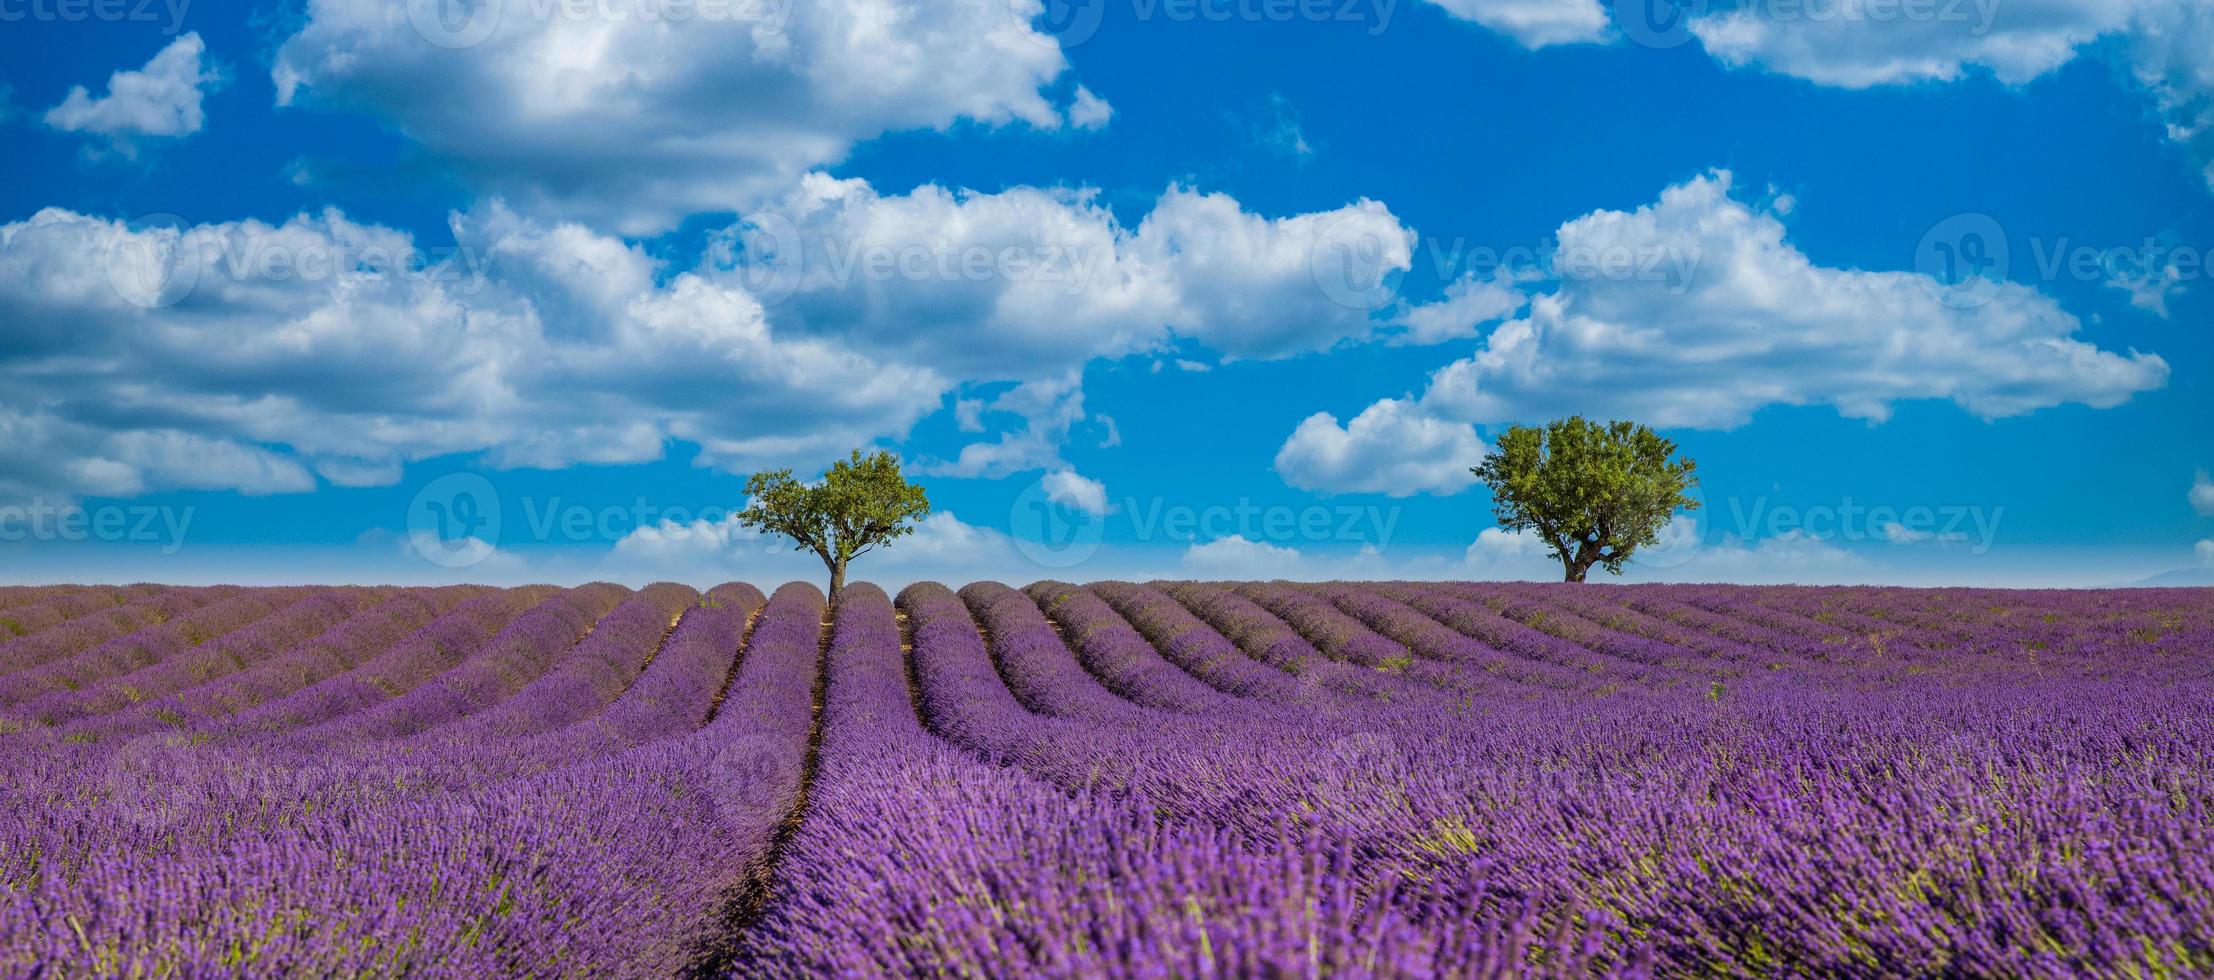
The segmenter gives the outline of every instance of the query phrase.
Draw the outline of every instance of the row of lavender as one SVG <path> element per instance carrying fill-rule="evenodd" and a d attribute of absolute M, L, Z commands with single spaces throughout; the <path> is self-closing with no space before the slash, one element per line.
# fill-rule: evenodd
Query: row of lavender
<path fill-rule="evenodd" d="M 772 973 L 1433 974 L 1640 972 L 2191 972 L 2214 968 L 2208 670 L 2214 600 L 2194 592 L 2070 593 L 1410 584 L 1044 584 L 849 590 L 829 617 L 812 587 L 510 589 L 1 589 L 0 963 L 77 972 Z"/>
<path fill-rule="evenodd" d="M 769 601 L 746 585 L 706 593 L 666 584 L 637 592 L 600 584 L 573 590 L 251 593 L 267 609 L 179 654 L 163 644 L 181 620 L 71 658 L 118 664 L 79 694 L 139 685 L 184 663 L 231 665 L 167 697 L 49 727 L 33 715 L 3 743 L 8 808 L 0 836 L 7 892 L 0 927 L 16 964 L 124 974 L 270 972 L 459 974 L 679 970 L 727 942 L 715 912 L 762 883 L 743 856 L 764 855 L 799 793 L 799 766 L 764 773 L 757 761 L 796 759 L 807 746 L 821 611 L 820 593 L 798 584 Z M 310 622 L 306 609 L 349 608 L 335 623 Z M 734 684 L 731 671 L 749 627 L 753 636 Z"/>
<path fill-rule="evenodd" d="M 1577 590 L 1500 586 L 1043 585 L 1023 596 L 992 585 L 906 591 L 916 708 L 933 740 L 892 748 L 876 723 L 852 750 L 826 742 L 820 803 L 792 856 L 798 893 L 761 927 L 757 962 L 792 972 L 1372 973 L 1621 971 L 2174 975 L 2214 967 L 2214 864 L 2208 864 L 2210 598 L 2203 593 L 2043 594 L 1782 590 Z M 846 751 L 865 775 L 838 779 Z"/>

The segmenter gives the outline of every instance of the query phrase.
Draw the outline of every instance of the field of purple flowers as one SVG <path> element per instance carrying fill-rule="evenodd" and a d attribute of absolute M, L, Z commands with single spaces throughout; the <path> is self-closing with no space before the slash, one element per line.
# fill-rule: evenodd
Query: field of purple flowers
<path fill-rule="evenodd" d="M 1061 583 L 848 588 L 833 609 L 813 586 L 507 588 L 0 588 L 0 970 L 11 975 L 1114 975 L 2191 975 L 2214 971 L 2214 590 L 2093 592 L 1415 583 Z"/>

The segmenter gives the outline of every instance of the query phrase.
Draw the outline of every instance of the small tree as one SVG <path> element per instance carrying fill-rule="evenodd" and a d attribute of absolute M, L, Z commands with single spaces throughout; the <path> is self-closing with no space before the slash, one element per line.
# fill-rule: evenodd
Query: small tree
<path fill-rule="evenodd" d="M 1543 428 L 1512 426 L 1497 440 L 1497 448 L 1471 471 L 1491 487 L 1498 524 L 1512 531 L 1535 530 L 1564 567 L 1566 582 L 1583 582 L 1590 568 L 1598 564 L 1616 575 L 1637 549 L 1652 544 L 1676 509 L 1695 510 L 1699 503 L 1683 494 L 1697 483 L 1693 459 L 1671 459 L 1677 447 L 1644 425 L 1618 421 L 1602 426 L 1577 416 L 1551 422 Z"/>
<path fill-rule="evenodd" d="M 751 504 L 737 516 L 741 524 L 794 539 L 798 550 L 813 551 L 830 571 L 829 597 L 835 601 L 844 585 L 849 561 L 914 530 L 912 524 L 931 511 L 924 490 L 903 478 L 897 458 L 882 450 L 865 458 L 857 448 L 847 460 L 834 463 L 821 481 L 811 485 L 794 480 L 790 469 L 756 473 L 746 484 Z"/>

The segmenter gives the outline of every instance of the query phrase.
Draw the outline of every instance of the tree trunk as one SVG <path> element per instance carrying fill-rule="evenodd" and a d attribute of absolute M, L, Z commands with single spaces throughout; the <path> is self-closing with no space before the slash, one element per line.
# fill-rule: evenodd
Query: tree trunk
<path fill-rule="evenodd" d="M 828 597 L 828 601 L 834 604 L 845 584 L 846 572 L 846 563 L 843 559 L 831 562 L 831 577 Z"/>
<path fill-rule="evenodd" d="M 1585 581 L 1587 573 L 1593 562 L 1576 559 L 1564 559 L 1564 581 L 1568 583 L 1581 583 Z"/>

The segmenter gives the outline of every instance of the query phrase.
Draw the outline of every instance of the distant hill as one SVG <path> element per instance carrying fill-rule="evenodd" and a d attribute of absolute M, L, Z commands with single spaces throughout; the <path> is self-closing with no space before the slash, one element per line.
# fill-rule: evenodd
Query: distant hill
<path fill-rule="evenodd" d="M 2130 587 L 2175 587 L 2214 586 L 2214 567 L 2199 567 L 2169 571 L 2130 583 Z"/>

